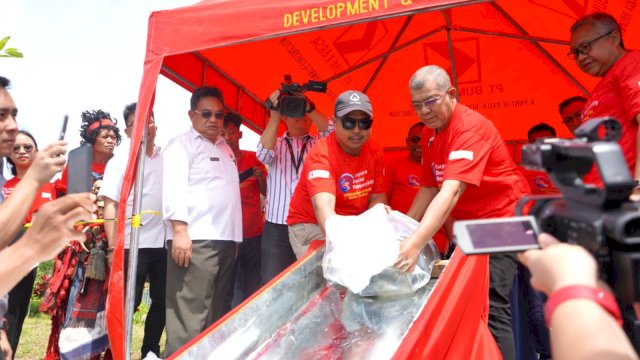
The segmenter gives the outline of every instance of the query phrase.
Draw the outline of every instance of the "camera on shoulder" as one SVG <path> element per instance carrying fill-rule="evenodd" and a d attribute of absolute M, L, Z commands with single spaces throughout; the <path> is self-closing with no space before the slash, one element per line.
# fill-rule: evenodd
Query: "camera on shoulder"
<path fill-rule="evenodd" d="M 291 76 L 287 74 L 284 77 L 284 81 L 281 85 L 281 91 L 277 108 L 275 108 L 269 98 L 266 102 L 267 108 L 276 109 L 283 115 L 292 118 L 303 118 L 306 114 L 309 100 L 301 93 L 308 91 L 326 93 L 327 85 L 325 82 L 315 81 L 311 80 L 306 83 L 302 84 L 292 82 Z M 315 107 L 312 105 L 311 110 Z"/>

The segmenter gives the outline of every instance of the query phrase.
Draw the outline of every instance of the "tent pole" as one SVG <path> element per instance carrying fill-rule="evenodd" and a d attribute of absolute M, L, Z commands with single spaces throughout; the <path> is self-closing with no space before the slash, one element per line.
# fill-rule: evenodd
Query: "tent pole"
<path fill-rule="evenodd" d="M 131 347 L 135 296 L 136 280 L 136 272 L 138 260 L 138 254 L 140 230 L 140 226 L 133 226 L 132 220 L 132 235 L 130 239 L 128 269 L 126 284 L 125 309 L 125 321 L 126 329 L 125 354 L 126 360 L 131 360 Z M 138 163 L 136 177 L 132 215 L 133 216 L 139 215 L 141 211 L 142 193 L 142 187 L 144 179 L 144 166 L 146 154 L 147 137 L 150 112 L 146 120 L 141 145 L 141 150 L 138 155 Z M 120 204 L 120 206 L 126 206 L 126 204 Z M 142 354 L 143 357 L 147 354 Z"/>
<path fill-rule="evenodd" d="M 452 77 L 453 85 L 456 90 L 456 97 L 459 102 L 459 91 L 456 65 L 455 60 L 453 49 L 451 34 L 451 20 L 449 15 L 444 11 L 441 12 L 445 20 L 446 24 L 446 32 L 447 42 L 450 59 L 452 71 Z"/>
<path fill-rule="evenodd" d="M 527 36 L 491 31 L 472 28 L 460 27 L 452 26 L 452 30 L 459 32 L 465 32 L 484 35 L 514 39 L 530 41 L 535 41 L 539 43 L 546 43 L 569 46 L 569 42 L 567 41 L 539 37 Z"/>
<path fill-rule="evenodd" d="M 396 47 L 392 50 L 374 57 L 366 61 L 332 76 L 324 80 L 323 81 L 328 83 L 348 74 L 370 64 L 371 63 L 388 56 L 407 47 L 425 39 L 443 30 L 445 27 L 438 27 L 438 28 L 406 42 Z"/>
<path fill-rule="evenodd" d="M 386 53 L 386 55 L 379 64 L 366 85 L 363 90 L 363 93 L 367 93 L 367 92 L 377 77 L 379 73 L 384 66 L 388 59 L 391 52 L 395 47 L 408 26 L 413 19 L 413 15 L 409 15 L 398 32 L 392 43 L 389 47 L 389 49 Z"/>
<path fill-rule="evenodd" d="M 587 96 L 589 96 L 589 91 L 576 79 L 550 54 L 535 40 L 531 39 L 529 41 L 535 48 L 539 50 L 544 57 L 545 57 L 556 67 L 577 87 Z M 513 26 L 523 35 L 530 36 L 519 23 L 514 19 L 501 7 L 497 3 L 493 2 L 490 4 Z"/>

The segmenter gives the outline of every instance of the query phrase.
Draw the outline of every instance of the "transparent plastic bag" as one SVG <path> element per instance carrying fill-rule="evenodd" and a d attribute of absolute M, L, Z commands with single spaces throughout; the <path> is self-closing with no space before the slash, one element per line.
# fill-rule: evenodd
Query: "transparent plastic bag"
<path fill-rule="evenodd" d="M 401 272 L 392 266 L 398 256 L 400 242 L 417 228 L 418 222 L 395 210 L 388 215 L 383 205 L 378 205 L 357 216 L 333 216 L 328 219 L 325 226 L 327 238 L 326 250 L 323 260 L 324 277 L 328 280 L 344 286 L 354 293 L 363 296 L 382 296 L 411 294 L 429 282 L 432 264 L 440 258 L 439 252 L 431 239 L 420 255 L 413 273 Z"/>

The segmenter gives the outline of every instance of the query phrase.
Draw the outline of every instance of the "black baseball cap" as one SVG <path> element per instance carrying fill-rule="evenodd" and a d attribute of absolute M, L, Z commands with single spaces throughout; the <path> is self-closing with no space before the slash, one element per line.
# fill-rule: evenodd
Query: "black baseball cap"
<path fill-rule="evenodd" d="M 373 117 L 373 112 L 371 103 L 367 95 L 361 92 L 353 90 L 348 90 L 339 95 L 337 99 L 335 104 L 334 113 L 336 117 L 342 117 L 350 112 L 355 110 L 359 110 L 363 111 L 369 115 Z"/>

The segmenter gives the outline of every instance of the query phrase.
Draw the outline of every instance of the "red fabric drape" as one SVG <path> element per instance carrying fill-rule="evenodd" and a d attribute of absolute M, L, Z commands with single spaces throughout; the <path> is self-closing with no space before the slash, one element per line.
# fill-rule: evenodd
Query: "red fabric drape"
<path fill-rule="evenodd" d="M 436 287 L 431 295 L 425 308 L 416 320 L 410 331 L 403 341 L 393 359 L 501 359 L 501 354 L 487 326 L 489 306 L 488 293 L 489 285 L 488 256 L 466 256 L 457 249 L 455 254 L 440 279 Z"/>

